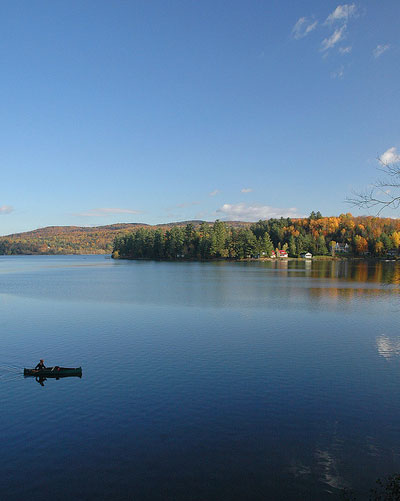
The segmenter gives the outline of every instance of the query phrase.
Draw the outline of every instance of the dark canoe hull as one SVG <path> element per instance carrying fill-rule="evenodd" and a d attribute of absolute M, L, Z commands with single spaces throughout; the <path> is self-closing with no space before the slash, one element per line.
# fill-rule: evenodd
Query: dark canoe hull
<path fill-rule="evenodd" d="M 82 367 L 75 368 L 55 367 L 49 367 L 41 370 L 31 369 L 24 368 L 24 376 L 45 377 L 56 377 L 54 378 L 73 376 L 82 377 Z"/>

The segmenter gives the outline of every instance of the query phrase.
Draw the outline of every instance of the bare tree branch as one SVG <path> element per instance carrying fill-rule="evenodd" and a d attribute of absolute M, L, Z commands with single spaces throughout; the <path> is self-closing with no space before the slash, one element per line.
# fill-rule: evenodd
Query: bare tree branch
<path fill-rule="evenodd" d="M 379 208 L 377 215 L 380 215 L 383 210 L 388 209 L 398 209 L 400 206 L 400 160 L 398 160 L 399 156 L 397 154 L 393 163 L 384 162 L 381 157 L 376 157 L 380 164 L 378 170 L 384 173 L 388 177 L 376 180 L 372 185 L 371 189 L 364 192 L 353 192 L 352 195 L 346 198 L 346 202 L 354 206 L 362 208 Z"/>

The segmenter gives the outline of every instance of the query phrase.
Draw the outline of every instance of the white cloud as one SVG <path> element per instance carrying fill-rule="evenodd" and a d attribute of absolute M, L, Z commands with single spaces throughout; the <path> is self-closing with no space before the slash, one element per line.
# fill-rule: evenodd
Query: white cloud
<path fill-rule="evenodd" d="M 292 36 L 296 39 L 300 39 L 306 36 L 317 27 L 318 21 L 314 21 L 310 20 L 305 17 L 300 17 L 294 26 L 292 30 Z"/>
<path fill-rule="evenodd" d="M 75 214 L 76 216 L 93 217 L 99 217 L 119 215 L 130 214 L 139 214 L 143 212 L 141 211 L 128 209 L 116 208 L 98 208 Z"/>
<path fill-rule="evenodd" d="M 251 188 L 242 188 L 241 191 L 243 193 L 249 193 L 253 191 L 253 189 Z"/>
<path fill-rule="evenodd" d="M 0 206 L 0 215 L 10 214 L 13 210 L 14 210 L 12 206 L 6 205 L 2 205 L 4 206 Z"/>
<path fill-rule="evenodd" d="M 321 51 L 325 51 L 334 47 L 338 42 L 344 38 L 344 33 L 347 27 L 346 23 L 340 28 L 336 29 L 333 34 L 329 37 L 324 39 L 322 42 Z"/>
<path fill-rule="evenodd" d="M 338 79 L 342 79 L 344 75 L 344 66 L 342 65 L 335 71 L 331 73 L 331 77 L 334 78 Z"/>
<path fill-rule="evenodd" d="M 349 54 L 351 52 L 352 48 L 351 46 L 346 46 L 348 47 L 340 47 L 339 49 L 339 53 L 342 54 Z"/>
<path fill-rule="evenodd" d="M 353 3 L 354 4 L 350 4 L 338 5 L 336 8 L 328 17 L 325 22 L 326 23 L 332 23 L 336 21 L 345 20 L 346 22 L 349 18 L 354 17 L 355 14 L 357 9 L 355 4 Z"/>
<path fill-rule="evenodd" d="M 209 196 L 213 197 L 220 193 L 220 190 L 217 189 L 209 193 Z"/>
<path fill-rule="evenodd" d="M 379 57 L 391 47 L 390 44 L 380 44 L 373 50 L 373 54 L 374 58 L 378 58 Z"/>
<path fill-rule="evenodd" d="M 297 213 L 298 209 L 294 208 L 275 208 L 270 206 L 260 205 L 255 205 L 249 206 L 243 203 L 237 204 L 225 204 L 216 212 L 223 214 L 225 218 L 233 220 L 252 221 L 256 221 L 260 219 L 264 219 L 286 217 L 300 217 Z"/>
<path fill-rule="evenodd" d="M 383 164 L 387 165 L 396 163 L 400 162 L 400 156 L 397 152 L 396 147 L 391 147 L 380 156 L 379 159 Z"/>

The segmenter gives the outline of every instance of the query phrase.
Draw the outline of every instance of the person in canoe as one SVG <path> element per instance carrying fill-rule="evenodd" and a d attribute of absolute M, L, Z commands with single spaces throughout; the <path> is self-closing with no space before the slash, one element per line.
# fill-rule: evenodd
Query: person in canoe
<path fill-rule="evenodd" d="M 42 359 L 40 359 L 39 363 L 36 365 L 35 370 L 42 370 L 46 368 L 44 364 L 44 360 Z"/>

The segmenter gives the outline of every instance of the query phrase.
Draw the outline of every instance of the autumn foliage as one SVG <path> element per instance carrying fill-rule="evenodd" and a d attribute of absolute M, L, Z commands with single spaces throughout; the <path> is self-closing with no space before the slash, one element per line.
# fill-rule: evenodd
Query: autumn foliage
<path fill-rule="evenodd" d="M 226 258 L 237 259 L 252 257 L 270 257 L 274 249 L 285 249 L 291 257 L 297 257 L 306 252 L 310 252 L 314 255 L 339 255 L 344 254 L 358 256 L 384 256 L 390 251 L 395 254 L 398 252 L 400 243 L 400 221 L 395 219 L 371 217 L 354 217 L 350 214 L 343 214 L 337 217 L 323 217 L 318 213 L 312 212 L 309 218 L 294 219 L 286 218 L 263 220 L 253 224 L 249 223 L 240 229 L 217 220 L 214 224 L 204 223 L 198 226 L 189 225 L 163 229 L 141 228 L 130 234 L 117 237 L 114 244 L 114 252 L 120 257 L 162 259 L 190 258 L 195 259 Z"/>
<path fill-rule="evenodd" d="M 207 223 L 199 221 L 152 226 L 132 223 L 93 227 L 49 227 L 28 232 L 0 237 L 0 254 L 110 254 L 114 251 L 121 257 L 164 259 L 188 258 L 195 259 L 225 258 L 238 259 L 250 257 L 268 257 L 277 249 L 285 249 L 291 257 L 297 257 L 303 252 L 310 252 L 314 255 L 341 254 L 346 245 L 346 254 L 357 256 L 386 256 L 388 252 L 396 254 L 400 247 L 400 220 L 374 217 L 354 217 L 350 214 L 343 214 L 337 217 L 323 217 L 318 213 L 312 213 L 308 218 L 292 219 L 288 218 L 261 220 L 257 223 L 235 222 L 223 222 Z"/>

